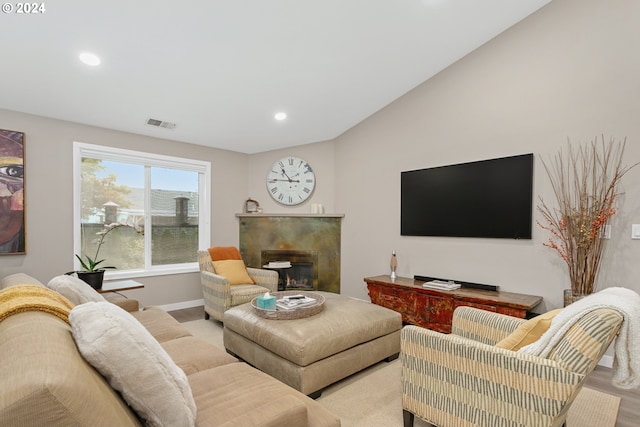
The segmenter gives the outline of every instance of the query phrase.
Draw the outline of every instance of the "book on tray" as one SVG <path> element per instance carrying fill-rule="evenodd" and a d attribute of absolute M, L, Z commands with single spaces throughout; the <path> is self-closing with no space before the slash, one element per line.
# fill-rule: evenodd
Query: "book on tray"
<path fill-rule="evenodd" d="M 276 304 L 277 308 L 285 310 L 291 310 L 310 306 L 316 304 L 316 299 L 307 296 L 299 295 L 290 295 L 277 299 Z"/>

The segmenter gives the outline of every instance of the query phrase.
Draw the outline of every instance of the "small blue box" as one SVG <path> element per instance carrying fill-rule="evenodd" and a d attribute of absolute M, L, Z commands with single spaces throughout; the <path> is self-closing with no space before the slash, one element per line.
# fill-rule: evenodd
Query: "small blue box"
<path fill-rule="evenodd" d="M 272 295 L 270 295 L 266 297 L 264 296 L 258 296 L 257 299 L 257 307 L 262 309 L 269 310 L 276 310 L 276 297 Z"/>

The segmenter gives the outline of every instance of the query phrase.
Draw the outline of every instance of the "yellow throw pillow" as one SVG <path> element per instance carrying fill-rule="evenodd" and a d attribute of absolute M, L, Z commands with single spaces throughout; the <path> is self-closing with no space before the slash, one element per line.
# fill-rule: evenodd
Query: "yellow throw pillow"
<path fill-rule="evenodd" d="M 248 274 L 243 260 L 222 260 L 220 261 L 213 261 L 213 266 L 216 274 L 226 277 L 229 281 L 231 285 L 251 284 L 255 283 Z"/>
<path fill-rule="evenodd" d="M 512 333 L 496 344 L 496 347 L 503 348 L 510 350 L 516 351 L 523 347 L 536 341 L 548 330 L 553 318 L 563 309 L 556 309 L 532 318 L 518 326 Z"/>

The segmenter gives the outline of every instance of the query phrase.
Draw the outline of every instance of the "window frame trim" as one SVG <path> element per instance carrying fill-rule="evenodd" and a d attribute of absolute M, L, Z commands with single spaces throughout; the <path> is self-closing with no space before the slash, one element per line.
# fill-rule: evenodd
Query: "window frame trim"
<path fill-rule="evenodd" d="M 81 160 L 84 157 L 138 164 L 148 166 L 191 171 L 198 173 L 199 214 L 199 236 L 198 240 L 199 248 L 210 247 L 211 199 L 211 162 L 119 148 L 74 141 L 73 146 L 73 262 L 74 270 L 81 270 L 81 266 L 74 254 L 80 253 L 81 241 Z M 199 271 L 198 261 L 188 263 L 151 266 L 141 269 L 121 271 L 115 270 L 105 270 L 105 280 L 110 280 L 187 273 Z M 145 265 L 147 262 L 147 245 L 151 239 L 145 235 Z M 149 214 L 148 206 L 145 206 L 145 223 Z M 148 179 L 145 177 L 145 193 L 148 189 Z M 147 196 L 145 205 L 149 202 Z"/>

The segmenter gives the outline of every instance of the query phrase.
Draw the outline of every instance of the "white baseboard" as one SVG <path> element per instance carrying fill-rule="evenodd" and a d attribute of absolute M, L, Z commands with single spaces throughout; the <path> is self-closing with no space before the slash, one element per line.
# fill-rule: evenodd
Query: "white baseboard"
<path fill-rule="evenodd" d="M 613 356 L 608 355 L 604 355 L 601 359 L 598 364 L 600 366 L 611 368 L 613 367 Z"/>
<path fill-rule="evenodd" d="M 204 306 L 204 299 L 198 299 L 200 300 L 185 301 L 177 303 L 168 304 L 158 306 L 165 311 L 172 311 L 201 306 Z"/>

